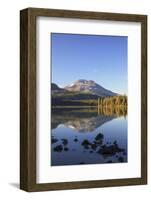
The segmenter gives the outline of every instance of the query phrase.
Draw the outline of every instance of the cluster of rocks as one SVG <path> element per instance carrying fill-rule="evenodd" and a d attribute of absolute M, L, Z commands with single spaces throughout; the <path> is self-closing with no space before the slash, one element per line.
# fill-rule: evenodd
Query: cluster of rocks
<path fill-rule="evenodd" d="M 107 145 L 105 144 L 101 146 L 97 152 L 97 153 L 101 154 L 110 155 L 115 155 L 117 153 L 124 152 L 125 150 L 121 148 L 120 149 L 116 141 L 114 141 L 112 145 Z"/>
<path fill-rule="evenodd" d="M 61 140 L 62 144 L 60 144 L 54 147 L 53 150 L 56 152 L 62 152 L 64 149 L 64 151 L 68 151 L 69 149 L 67 146 L 69 142 L 68 141 L 68 140 L 64 138 L 62 139 Z M 51 141 L 52 144 L 56 143 L 59 141 L 56 137 L 55 139 L 54 136 L 52 136 Z M 73 141 L 76 142 L 78 142 L 78 138 L 76 136 Z"/>
<path fill-rule="evenodd" d="M 95 138 L 93 142 L 90 142 L 90 141 L 86 139 L 87 140 L 82 140 L 84 141 L 80 144 L 86 149 L 91 149 L 95 151 L 97 148 L 98 147 L 101 145 L 102 145 L 104 137 L 103 134 L 99 133 Z"/>
<path fill-rule="evenodd" d="M 103 144 L 104 135 L 101 133 L 100 133 L 95 137 L 93 142 L 88 141 L 90 140 L 85 139 L 81 144 L 84 148 L 85 149 L 90 150 L 89 153 L 91 153 L 95 152 L 99 154 L 107 157 L 109 156 L 113 156 L 118 153 L 123 153 L 123 155 L 126 155 L 125 149 L 119 147 L 116 141 L 112 142 L 114 143 L 112 144 L 108 142 L 105 144 Z M 121 155 L 119 158 L 118 156 L 118 161 L 120 162 L 124 162 L 124 159 Z M 110 161 L 107 161 L 107 163 L 112 163 L 112 160 L 108 160 Z"/>
<path fill-rule="evenodd" d="M 108 157 L 116 155 L 116 157 L 118 160 L 118 162 L 124 162 L 124 157 L 126 154 L 125 149 L 119 147 L 117 143 L 117 141 L 112 142 L 114 143 L 108 142 L 105 144 L 103 143 L 104 137 L 105 136 L 101 133 L 98 133 L 92 142 L 91 142 L 87 139 L 83 140 L 81 144 L 85 150 L 82 152 L 87 152 L 85 151 L 89 150 L 89 153 L 94 153 L 94 152 L 104 156 L 104 157 Z M 56 152 L 69 151 L 68 145 L 69 141 L 67 139 L 63 138 L 61 140 L 61 144 L 56 145 L 52 150 Z M 56 137 L 55 139 L 52 135 L 52 140 L 51 138 L 52 144 L 59 142 L 57 141 L 59 141 Z M 76 135 L 75 138 L 73 140 L 76 144 L 79 141 Z M 112 160 L 108 160 L 107 163 L 111 163 L 113 162 Z M 120 156 L 119 153 L 121 153 L 123 154 L 123 156 L 120 154 Z M 79 164 L 83 164 L 83 161 L 82 163 Z"/>

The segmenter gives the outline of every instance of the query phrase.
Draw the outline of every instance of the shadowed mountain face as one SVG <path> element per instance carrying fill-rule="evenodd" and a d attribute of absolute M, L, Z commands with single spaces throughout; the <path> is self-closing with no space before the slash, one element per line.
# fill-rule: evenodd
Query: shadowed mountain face
<path fill-rule="evenodd" d="M 60 93 L 65 92 L 65 90 L 61 88 L 56 84 L 55 83 L 51 83 L 51 88 L 52 94 L 56 93 Z"/>
<path fill-rule="evenodd" d="M 92 80 L 87 80 L 82 79 L 78 80 L 72 84 L 65 87 L 64 89 L 69 90 L 67 91 L 78 92 L 84 92 L 89 93 L 100 96 L 104 97 L 107 96 L 113 96 L 117 95 L 117 94 L 111 91 L 104 88 L 98 84 L 96 83 Z"/>

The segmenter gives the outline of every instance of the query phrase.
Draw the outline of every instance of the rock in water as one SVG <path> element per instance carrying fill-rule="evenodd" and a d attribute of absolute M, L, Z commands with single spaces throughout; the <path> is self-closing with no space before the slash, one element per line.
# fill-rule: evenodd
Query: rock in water
<path fill-rule="evenodd" d="M 59 145 L 53 148 L 53 150 L 57 152 L 61 152 L 63 149 L 62 145 Z"/>

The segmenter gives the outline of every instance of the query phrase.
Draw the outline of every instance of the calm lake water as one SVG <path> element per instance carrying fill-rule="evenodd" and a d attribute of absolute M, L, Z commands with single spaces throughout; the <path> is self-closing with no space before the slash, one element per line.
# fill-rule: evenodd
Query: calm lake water
<path fill-rule="evenodd" d="M 51 138 L 51 166 L 73 165 L 86 164 L 95 164 L 127 162 L 127 116 L 114 114 L 102 114 L 96 109 L 78 109 L 74 108 L 62 109 L 58 108 L 56 109 L 52 109 Z"/>

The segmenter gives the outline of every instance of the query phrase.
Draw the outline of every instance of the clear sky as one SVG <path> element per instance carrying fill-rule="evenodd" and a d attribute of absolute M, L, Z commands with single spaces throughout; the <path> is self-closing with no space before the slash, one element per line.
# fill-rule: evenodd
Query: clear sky
<path fill-rule="evenodd" d="M 121 94 L 127 94 L 127 85 L 128 87 L 127 78 L 127 48 L 128 38 L 125 36 L 116 36 L 94 35 L 70 34 L 55 33 L 51 33 L 51 52 L 52 82 L 58 84 L 61 88 L 72 83 L 79 79 L 93 80 L 100 85 L 105 88 Z"/>

